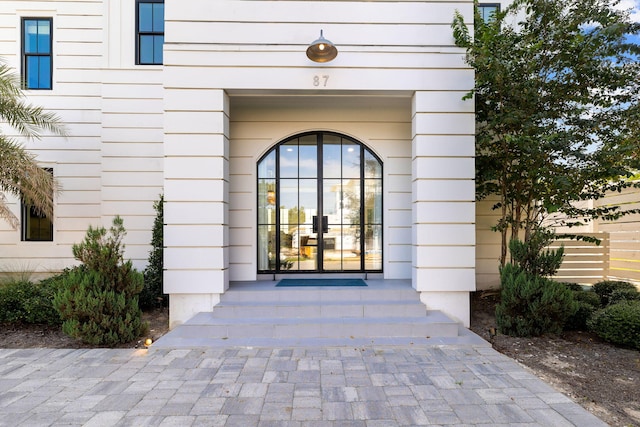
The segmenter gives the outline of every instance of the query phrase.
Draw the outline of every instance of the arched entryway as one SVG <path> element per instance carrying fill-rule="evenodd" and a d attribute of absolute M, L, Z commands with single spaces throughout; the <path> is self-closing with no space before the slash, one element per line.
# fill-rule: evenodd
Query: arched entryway
<path fill-rule="evenodd" d="M 311 132 L 294 136 L 279 143 L 260 159 L 257 166 L 258 222 L 258 273 L 289 273 L 382 272 L 382 163 L 376 155 L 361 143 L 347 136 L 330 132 Z"/>

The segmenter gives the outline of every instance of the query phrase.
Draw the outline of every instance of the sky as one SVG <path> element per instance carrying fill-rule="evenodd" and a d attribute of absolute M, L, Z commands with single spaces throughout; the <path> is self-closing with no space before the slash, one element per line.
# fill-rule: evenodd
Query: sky
<path fill-rule="evenodd" d="M 632 19 L 636 22 L 640 22 L 640 0 L 622 0 L 620 3 L 619 7 L 624 10 L 629 9 L 633 9 L 632 15 Z"/>
<path fill-rule="evenodd" d="M 622 0 L 619 5 L 620 8 L 624 10 L 633 9 L 631 15 L 631 19 L 636 22 L 640 22 L 640 0 Z M 631 39 L 635 39 L 636 43 L 640 43 L 640 35 L 637 35 Z"/>

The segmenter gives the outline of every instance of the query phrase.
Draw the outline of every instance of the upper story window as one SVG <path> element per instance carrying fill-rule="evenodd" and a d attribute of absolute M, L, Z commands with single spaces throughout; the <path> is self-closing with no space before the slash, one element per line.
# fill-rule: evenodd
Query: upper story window
<path fill-rule="evenodd" d="M 22 18 L 22 66 L 25 89 L 52 89 L 52 18 Z"/>
<path fill-rule="evenodd" d="M 484 22 L 488 22 L 493 19 L 496 13 L 500 11 L 500 3 L 478 3 L 478 9 L 480 16 Z"/>
<path fill-rule="evenodd" d="M 31 205 L 24 202 L 21 203 L 21 241 L 53 241 L 53 224 L 51 219 L 41 213 Z M 53 168 L 45 168 L 46 171 L 53 175 Z"/>
<path fill-rule="evenodd" d="M 136 0 L 136 64 L 144 65 L 163 64 L 164 25 L 164 0 Z"/>

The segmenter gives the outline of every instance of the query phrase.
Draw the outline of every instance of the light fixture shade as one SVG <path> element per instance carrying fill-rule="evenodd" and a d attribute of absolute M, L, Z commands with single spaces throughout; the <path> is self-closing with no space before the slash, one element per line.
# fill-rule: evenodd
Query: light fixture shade
<path fill-rule="evenodd" d="M 321 29 L 320 33 L 320 37 L 316 40 L 307 48 L 306 53 L 307 57 L 312 61 L 321 63 L 328 62 L 334 59 L 337 55 L 338 51 L 334 44 L 323 37 L 323 32 Z"/>

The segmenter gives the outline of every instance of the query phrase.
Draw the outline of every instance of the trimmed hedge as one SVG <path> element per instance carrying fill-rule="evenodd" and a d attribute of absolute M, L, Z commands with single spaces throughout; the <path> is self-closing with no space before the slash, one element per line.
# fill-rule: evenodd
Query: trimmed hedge
<path fill-rule="evenodd" d="M 636 287 L 632 284 L 627 282 L 621 281 L 602 281 L 593 285 L 592 291 L 599 295 L 601 299 L 601 303 L 603 307 L 610 304 L 610 299 L 614 291 L 619 291 L 638 292 Z"/>
<path fill-rule="evenodd" d="M 610 305 L 594 313 L 588 324 L 589 329 L 606 341 L 619 345 L 628 347 L 640 350 L 640 301 L 626 301 Z"/>

